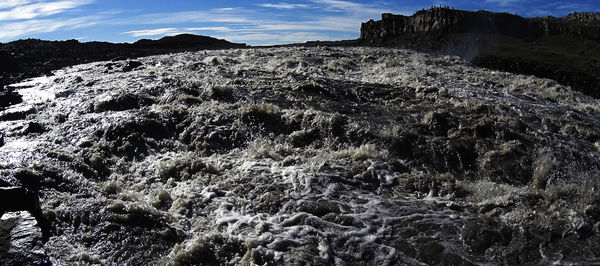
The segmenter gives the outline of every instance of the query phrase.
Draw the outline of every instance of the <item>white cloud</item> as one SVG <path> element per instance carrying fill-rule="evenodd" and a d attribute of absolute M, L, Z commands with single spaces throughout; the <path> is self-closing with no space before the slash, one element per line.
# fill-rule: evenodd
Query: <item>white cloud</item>
<path fill-rule="evenodd" d="M 284 42 L 291 43 L 303 42 L 310 41 L 314 41 L 318 40 L 323 41 L 332 40 L 332 37 L 328 35 L 315 33 L 313 32 L 297 32 L 293 33 L 290 33 L 282 35 L 280 40 Z"/>
<path fill-rule="evenodd" d="M 228 27 L 198 27 L 194 28 L 186 28 L 187 31 L 212 31 L 227 32 L 232 31 L 232 29 Z"/>
<path fill-rule="evenodd" d="M 277 4 L 259 4 L 258 6 L 264 7 L 267 8 L 284 9 L 288 9 L 307 8 L 308 6 L 309 5 L 301 4 L 295 4 L 283 3 L 279 3 Z"/>
<path fill-rule="evenodd" d="M 256 33 L 252 34 L 243 34 L 233 35 L 219 36 L 215 38 L 218 38 L 225 39 L 229 41 L 237 42 L 242 41 L 267 41 L 277 39 L 280 35 L 264 33 Z"/>
<path fill-rule="evenodd" d="M 247 23 L 252 22 L 247 17 L 237 12 L 231 11 L 211 10 L 209 11 L 189 11 L 165 13 L 160 13 L 146 14 L 125 19 L 121 19 L 114 22 L 117 24 L 127 25 L 146 24 L 175 24 L 200 22 L 227 23 Z"/>
<path fill-rule="evenodd" d="M 264 31 L 327 31 L 350 32 L 357 32 L 359 29 L 362 21 L 360 19 L 356 19 L 349 17 L 339 17 L 333 16 L 331 17 L 323 17 L 317 20 L 312 20 L 292 22 L 272 21 L 262 21 L 256 24 L 254 29 Z"/>
<path fill-rule="evenodd" d="M 139 30 L 124 32 L 120 34 L 128 34 L 135 37 L 146 36 L 147 36 L 170 35 L 178 33 L 178 29 L 174 28 L 159 28 L 159 29 Z"/>
<path fill-rule="evenodd" d="M 100 11 L 96 16 L 102 18 L 95 20 L 100 24 L 110 27 L 126 27 L 148 25 L 145 28 L 120 33 L 135 37 L 148 36 L 172 35 L 185 32 L 211 32 L 206 35 L 223 35 L 232 41 L 252 42 L 256 44 L 272 43 L 301 42 L 308 40 L 331 40 L 343 36 L 348 39 L 357 38 L 361 23 L 370 19 L 379 17 L 382 12 L 392 12 L 374 5 L 357 2 L 353 0 L 308 0 L 309 3 L 299 4 L 294 1 L 283 1 L 259 4 L 252 8 L 241 8 L 237 7 L 158 13 L 137 13 L 133 11 L 115 10 Z M 10 8 L 0 10 L 0 20 L 22 20 L 53 15 L 73 9 L 78 6 L 95 0 L 1 0 L 0 4 Z M 51 24 L 43 26 L 43 32 L 47 32 L 76 27 L 76 25 L 66 25 L 58 20 L 58 16 L 54 15 L 48 23 L 58 23 L 57 26 Z M 28 32 L 26 27 L 20 28 L 19 33 L 3 33 L 2 36 L 23 36 L 42 32 L 41 25 Z M 307 9 L 307 12 L 295 12 L 300 8 Z M 64 17 L 77 13 L 71 12 L 60 17 Z M 0 23 L 0 28 L 4 29 L 4 25 Z M 12 10 L 22 10 L 16 13 Z"/>
<path fill-rule="evenodd" d="M 10 8 L 12 7 L 24 5 L 33 2 L 32 0 L 2 0 L 4 1 L 0 1 L 0 9 Z"/>
<path fill-rule="evenodd" d="M 13 8 L 10 10 L 0 12 L 0 21 L 19 20 L 33 19 L 39 17 L 43 17 L 61 13 L 74 8 L 90 3 L 92 1 L 80 0 L 75 1 L 66 1 L 44 2 L 39 2 L 33 3 L 30 1 L 9 1 L 9 3 L 3 3 Z"/>
<path fill-rule="evenodd" d="M 365 4 L 348 1 L 334 0 L 310 0 L 312 2 L 322 5 L 324 9 L 332 11 L 342 12 L 346 12 L 352 15 L 370 16 L 375 15 L 380 15 L 381 13 L 390 12 L 389 10 L 375 7 L 374 6 Z"/>
<path fill-rule="evenodd" d="M 93 16 L 88 17 L 83 17 L 68 19 L 56 19 L 30 20 L 10 23 L 0 24 L 0 40 L 8 40 L 23 36 L 25 36 L 40 33 L 47 33 L 56 31 L 60 29 L 77 29 L 96 25 L 98 21 L 101 21 L 101 18 Z"/>

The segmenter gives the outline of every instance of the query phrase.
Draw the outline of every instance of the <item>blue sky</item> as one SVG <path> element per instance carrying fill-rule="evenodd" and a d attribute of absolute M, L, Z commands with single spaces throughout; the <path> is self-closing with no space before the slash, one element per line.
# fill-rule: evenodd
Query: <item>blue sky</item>
<path fill-rule="evenodd" d="M 334 40 L 359 38 L 360 23 L 372 19 L 379 19 L 381 13 L 386 12 L 409 15 L 420 9 L 444 5 L 466 10 L 478 10 L 482 9 L 514 13 L 527 17 L 552 15 L 563 16 L 575 11 L 587 11 L 600 12 L 600 0 L 472 0 L 375 0 L 365 1 L 343 0 L 265 1 L 247 0 L 218 1 L 172 0 L 4 0 L 0 0 L 0 42 L 7 42 L 18 39 L 35 38 L 54 40 L 77 39 L 84 42 L 89 41 L 131 42 L 143 38 L 157 39 L 167 35 L 190 33 L 211 36 L 252 45 L 303 42 L 309 40 Z"/>

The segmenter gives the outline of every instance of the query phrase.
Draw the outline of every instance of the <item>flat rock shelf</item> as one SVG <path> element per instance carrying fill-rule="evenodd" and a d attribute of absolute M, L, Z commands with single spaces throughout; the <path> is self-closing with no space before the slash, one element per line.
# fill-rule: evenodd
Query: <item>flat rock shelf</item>
<path fill-rule="evenodd" d="M 4 135 L 4 145 L 0 149 L 0 177 L 4 183 L 26 187 L 38 192 L 44 214 L 52 224 L 52 237 L 43 244 L 33 218 L 26 213 L 6 213 L 1 220 L 0 260 L 10 264 L 17 259 L 33 265 L 55 264 L 262 265 L 431 265 L 597 263 L 600 259 L 600 189 L 600 102 L 553 81 L 472 67 L 457 57 L 432 55 L 397 49 L 379 48 L 335 48 L 315 47 L 224 50 L 145 57 L 133 62 L 124 60 L 80 65 L 56 71 L 53 76 L 32 79 L 9 87 L 22 96 L 22 102 L 0 110 L 0 130 Z"/>

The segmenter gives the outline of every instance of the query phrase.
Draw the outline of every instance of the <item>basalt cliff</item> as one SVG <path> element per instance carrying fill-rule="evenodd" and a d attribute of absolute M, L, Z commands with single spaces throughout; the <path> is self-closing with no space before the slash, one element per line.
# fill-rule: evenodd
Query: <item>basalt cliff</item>
<path fill-rule="evenodd" d="M 531 74 L 546 78 L 551 78 L 594 97 L 600 96 L 600 77 L 597 73 L 600 68 L 600 13 L 574 13 L 561 18 L 550 17 L 524 18 L 513 14 L 482 11 L 473 12 L 443 8 L 434 8 L 420 11 L 411 16 L 383 14 L 381 20 L 377 21 L 372 20 L 362 24 L 360 40 L 362 45 L 400 47 L 420 50 L 448 52 L 462 56 L 472 61 L 477 66 L 523 74 Z"/>

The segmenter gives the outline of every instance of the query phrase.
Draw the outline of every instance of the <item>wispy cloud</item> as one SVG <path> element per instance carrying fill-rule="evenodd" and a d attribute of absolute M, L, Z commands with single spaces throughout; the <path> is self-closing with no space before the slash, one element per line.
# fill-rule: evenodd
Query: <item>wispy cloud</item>
<path fill-rule="evenodd" d="M 127 34 L 135 37 L 146 36 L 152 36 L 167 35 L 177 33 L 179 30 L 176 28 L 159 28 L 159 29 L 139 30 L 124 32 L 120 34 Z"/>
<path fill-rule="evenodd" d="M 200 1 L 193 4 L 187 3 L 187 9 L 162 12 L 156 5 L 164 3 L 159 0 L 145 0 L 151 3 L 147 7 L 143 5 L 132 9 L 130 2 L 91 0 L 0 0 L 0 41 L 9 40 L 22 36 L 37 37 L 44 33 L 63 31 L 60 36 L 69 36 L 65 31 L 98 25 L 92 32 L 99 32 L 98 36 L 85 32 L 91 38 L 112 41 L 130 41 L 141 36 L 161 36 L 189 32 L 206 35 L 220 35 L 228 40 L 253 44 L 275 44 L 313 40 L 353 39 L 358 38 L 361 23 L 370 19 L 378 19 L 381 13 L 387 12 L 406 15 L 434 4 L 450 5 L 469 10 L 488 9 L 528 16 L 552 15 L 562 16 L 574 11 L 598 11 L 598 6 L 590 0 L 485 0 L 481 1 L 457 0 L 436 0 L 420 1 L 398 0 L 371 0 L 367 1 L 349 0 L 285 0 L 267 1 L 261 0 L 237 1 L 235 6 L 222 1 L 212 8 L 204 8 L 205 4 Z M 83 36 L 82 32 L 72 31 L 73 36 Z"/>
<path fill-rule="evenodd" d="M 10 8 L 12 7 L 24 5 L 28 4 L 34 1 L 30 0 L 3 0 L 5 1 L 0 1 L 0 9 Z"/>
<path fill-rule="evenodd" d="M 338 0 L 307 0 L 306 3 L 296 3 L 292 4 L 285 2 L 257 4 L 255 9 L 251 7 L 241 8 L 223 8 L 177 12 L 145 14 L 124 19 L 115 23 L 123 25 L 168 25 L 172 27 L 181 27 L 188 31 L 201 33 L 208 31 L 220 33 L 232 33 L 224 37 L 231 41 L 243 41 L 251 44 L 278 43 L 305 41 L 310 39 L 331 40 L 336 37 L 343 36 L 349 39 L 358 38 L 361 23 L 369 19 L 379 17 L 381 13 L 388 12 L 403 13 L 369 4 Z M 140 36 L 147 36 L 170 35 L 174 30 L 169 31 L 164 29 L 140 31 L 136 29 L 125 33 L 135 37 Z M 307 9 L 307 12 L 300 12 L 295 9 Z M 213 25 L 204 26 L 209 23 Z"/>
<path fill-rule="evenodd" d="M 197 27 L 193 28 L 186 28 L 187 31 L 210 31 L 227 32 L 232 31 L 232 29 L 228 27 Z"/>
<path fill-rule="evenodd" d="M 314 3 L 319 4 L 326 9 L 331 11 L 344 12 L 354 15 L 360 14 L 364 16 L 365 15 L 380 14 L 383 12 L 389 12 L 390 10 L 385 9 L 376 7 L 372 5 L 348 1 L 334 0 L 310 0 Z"/>
<path fill-rule="evenodd" d="M 84 17 L 56 20 L 45 19 L 39 20 L 29 20 L 4 24 L 0 25 L 3 28 L 0 31 L 0 40 L 10 39 L 23 36 L 40 33 L 47 33 L 56 31 L 62 29 L 78 29 L 92 26 L 97 24 L 101 19 L 94 16 Z"/>
<path fill-rule="evenodd" d="M 276 4 L 259 4 L 258 6 L 267 8 L 284 9 L 289 9 L 306 8 L 309 6 L 305 4 L 296 4 L 282 3 L 278 3 Z"/>
<path fill-rule="evenodd" d="M 86 0 L 78 0 L 76 1 L 65 1 L 43 2 L 32 3 L 31 1 L 12 1 L 14 2 L 4 3 L 12 8 L 12 9 L 5 11 L 0 11 L 0 21 L 19 20 L 33 19 L 39 17 L 44 17 L 64 12 L 67 10 L 75 8 L 82 5 L 88 4 L 92 1 Z"/>
<path fill-rule="evenodd" d="M 169 24 L 196 23 L 206 22 L 227 23 L 245 23 L 252 22 L 244 15 L 242 15 L 234 9 L 229 11 L 219 10 L 195 11 L 172 12 L 168 13 L 157 13 L 147 14 L 121 19 L 116 22 L 118 24 L 130 25 L 141 24 Z"/>

